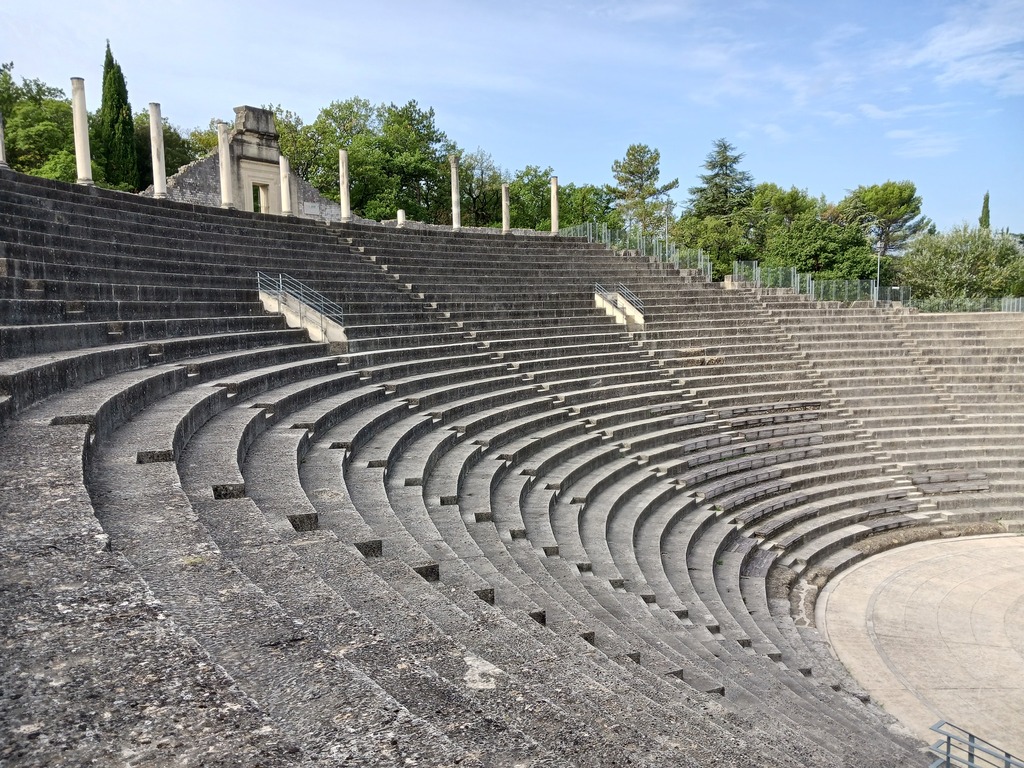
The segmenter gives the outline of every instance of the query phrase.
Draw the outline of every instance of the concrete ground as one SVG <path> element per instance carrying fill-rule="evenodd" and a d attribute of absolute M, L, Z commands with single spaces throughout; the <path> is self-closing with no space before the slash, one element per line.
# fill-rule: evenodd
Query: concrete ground
<path fill-rule="evenodd" d="M 939 737 L 928 729 L 941 718 L 962 727 L 1019 757 L 1024 755 L 1024 535 L 1003 535 L 927 541 L 902 547 L 868 558 L 827 585 L 817 601 L 816 624 L 846 668 L 878 703 L 908 726 L 912 732 L 930 743 Z"/>

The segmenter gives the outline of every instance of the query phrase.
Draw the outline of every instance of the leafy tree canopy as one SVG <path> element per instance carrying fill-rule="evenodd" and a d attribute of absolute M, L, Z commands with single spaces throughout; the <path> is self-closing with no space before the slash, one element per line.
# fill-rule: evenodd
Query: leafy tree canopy
<path fill-rule="evenodd" d="M 479 147 L 475 152 L 463 153 L 459 160 L 459 171 L 462 223 L 467 226 L 501 226 L 501 187 L 504 182 L 504 175 L 489 153 Z"/>
<path fill-rule="evenodd" d="M 550 230 L 551 223 L 550 212 L 550 181 L 553 171 L 550 167 L 542 169 L 537 166 L 529 165 L 517 172 L 509 183 L 511 227 L 515 228 L 545 230 Z"/>
<path fill-rule="evenodd" d="M 653 232 L 663 224 L 665 215 L 665 202 L 659 202 L 660 198 L 679 186 L 678 178 L 659 186 L 660 170 L 660 152 L 643 144 L 632 144 L 627 149 L 625 159 L 613 161 L 612 170 L 616 185 L 608 187 L 608 192 L 617 200 L 624 219 L 638 225 L 642 232 Z"/>
<path fill-rule="evenodd" d="M 353 209 L 357 214 L 371 218 L 393 218 L 398 207 L 404 209 L 411 220 L 436 221 L 451 216 L 447 204 L 448 166 L 447 157 L 456 147 L 436 125 L 434 109 L 421 109 L 415 100 L 401 106 L 393 104 L 373 106 L 366 99 L 355 98 L 333 102 L 322 110 L 311 124 L 304 124 L 298 116 L 278 106 L 273 107 L 283 153 L 289 157 L 293 169 L 330 198 L 338 200 L 338 150 L 348 150 L 352 183 L 351 196 Z"/>
<path fill-rule="evenodd" d="M 559 215 L 561 227 L 569 227 L 590 222 L 594 222 L 605 225 L 612 229 L 620 230 L 626 227 L 622 212 L 615 204 L 615 197 L 606 186 L 569 183 L 559 188 Z"/>
<path fill-rule="evenodd" d="M 204 149 L 190 137 L 183 135 L 179 129 L 172 125 L 164 117 L 162 126 L 164 145 L 165 169 L 168 176 L 174 175 L 180 167 L 186 165 L 205 154 Z M 134 141 L 139 173 L 139 187 L 145 188 L 153 184 L 152 153 L 150 135 L 150 116 L 148 110 L 137 113 L 134 118 Z"/>
<path fill-rule="evenodd" d="M 913 241 L 900 261 L 900 276 L 903 283 L 909 285 L 915 298 L 954 299 L 964 297 L 999 297 L 1013 295 L 1024 295 L 1024 246 L 1009 234 L 979 227 L 975 228 L 964 224 L 945 233 L 926 233 Z"/>
<path fill-rule="evenodd" d="M 887 182 L 867 187 L 860 186 L 848 195 L 842 203 L 850 213 L 852 219 L 858 222 L 864 229 L 880 257 L 902 251 L 915 236 L 926 230 L 931 221 L 921 214 L 922 199 L 917 194 L 915 185 L 911 181 Z"/>
<path fill-rule="evenodd" d="M 47 177 L 74 182 L 77 176 L 74 166 L 74 143 L 71 103 L 60 89 L 50 87 L 38 80 L 23 79 L 19 85 L 13 77 L 13 62 L 0 63 L 0 109 L 5 121 L 5 135 L 8 163 L 14 170 L 35 175 L 43 175 Z M 67 160 L 69 156 L 71 161 L 69 174 Z"/>

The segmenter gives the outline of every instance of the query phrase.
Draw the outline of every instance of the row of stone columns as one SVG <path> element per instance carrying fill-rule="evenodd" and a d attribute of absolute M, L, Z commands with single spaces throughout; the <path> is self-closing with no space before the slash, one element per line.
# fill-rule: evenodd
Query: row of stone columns
<path fill-rule="evenodd" d="M 74 138 L 78 183 L 89 186 L 93 185 L 84 82 L 83 78 L 71 78 Z M 149 103 L 154 198 L 166 198 L 166 170 L 161 111 L 159 103 Z M 221 207 L 231 209 L 236 208 L 231 173 L 230 144 L 230 126 L 223 121 L 217 123 Z M 351 221 L 350 181 L 347 150 L 341 149 L 339 153 L 340 216 L 343 222 Z M 453 154 L 449 156 L 451 178 L 452 227 L 455 231 L 461 229 L 461 209 L 458 170 L 458 157 Z M 280 155 L 281 206 L 283 215 L 292 215 L 290 160 Z M 558 192 L 558 181 L 556 176 L 551 176 L 551 232 L 556 235 L 559 229 Z M 503 184 L 501 190 L 502 218 L 502 233 L 507 234 L 510 230 L 509 184 Z M 3 116 L 0 114 L 0 168 L 7 168 L 4 138 Z M 398 211 L 399 225 L 404 224 L 404 211 Z"/>
<path fill-rule="evenodd" d="M 452 153 L 449 157 L 451 180 L 451 192 L 452 224 L 453 230 L 461 230 L 461 207 L 460 188 L 458 174 L 458 157 Z M 557 235 L 559 228 L 558 189 L 558 181 L 557 176 L 552 176 L 550 181 L 551 185 L 551 232 Z M 510 230 L 509 184 L 502 184 L 501 191 L 502 217 L 502 233 L 507 234 Z"/>
<path fill-rule="evenodd" d="M 92 174 L 88 124 L 88 115 L 85 95 L 84 78 L 71 78 L 74 143 L 76 161 L 77 183 L 87 186 L 94 185 Z M 149 103 L 151 147 L 155 198 L 166 198 L 166 173 L 162 121 L 159 103 Z M 0 155 L 2 155 L 3 136 L 0 128 Z"/>

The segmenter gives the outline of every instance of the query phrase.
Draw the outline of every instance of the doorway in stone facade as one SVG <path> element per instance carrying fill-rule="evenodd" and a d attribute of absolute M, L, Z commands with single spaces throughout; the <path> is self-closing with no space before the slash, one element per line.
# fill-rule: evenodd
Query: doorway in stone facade
<path fill-rule="evenodd" d="M 252 186 L 252 193 L 253 211 L 260 213 L 269 212 L 269 185 L 253 183 Z"/>

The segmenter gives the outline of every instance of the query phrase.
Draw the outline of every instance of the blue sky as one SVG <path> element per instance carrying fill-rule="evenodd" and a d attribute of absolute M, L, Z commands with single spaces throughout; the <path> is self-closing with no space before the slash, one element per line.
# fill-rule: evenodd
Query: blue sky
<path fill-rule="evenodd" d="M 978 217 L 984 192 L 990 191 L 992 226 L 1024 233 L 1024 0 L 830 2 L 638 0 L 508 0 L 276 2 L 201 3 L 194 0 L 38 2 L 0 5 L 0 61 L 15 61 L 15 76 L 37 77 L 70 92 L 69 77 L 85 77 L 90 110 L 99 105 L 103 51 L 107 37 L 125 73 L 134 110 L 158 100 L 166 118 L 183 129 L 207 125 L 211 117 L 231 119 L 234 105 L 280 103 L 309 121 L 329 102 L 358 95 L 375 103 L 417 101 L 436 110 L 436 124 L 463 148 L 488 150 L 498 165 L 513 172 L 529 164 L 552 167 L 563 183 L 610 183 L 611 165 L 633 142 L 660 149 L 662 179 L 680 178 L 675 200 L 683 204 L 715 139 L 725 137 L 746 155 L 742 165 L 756 178 L 838 200 L 856 186 L 906 179 L 915 182 L 927 213 L 942 230 Z"/>

